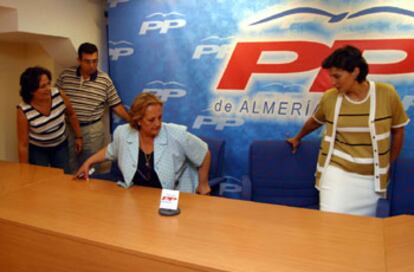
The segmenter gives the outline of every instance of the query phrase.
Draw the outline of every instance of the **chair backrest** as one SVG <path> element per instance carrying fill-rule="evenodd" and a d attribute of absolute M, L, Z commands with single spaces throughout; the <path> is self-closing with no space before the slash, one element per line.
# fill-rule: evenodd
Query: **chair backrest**
<path fill-rule="evenodd" d="M 212 178 L 220 177 L 222 174 L 224 156 L 224 152 L 225 142 L 224 140 L 205 137 L 200 137 L 203 141 L 207 143 L 209 149 L 211 154 L 211 163 L 209 173 L 209 179 L 214 179 Z"/>
<path fill-rule="evenodd" d="M 390 215 L 410 214 L 414 214 L 414 158 L 399 158 L 394 164 L 393 173 L 391 181 L 389 188 L 389 193 L 388 195 L 390 203 Z"/>
<path fill-rule="evenodd" d="M 211 163 L 209 173 L 209 180 L 213 180 L 222 176 L 223 165 L 224 161 L 224 155 L 225 141 L 221 139 L 210 138 L 206 137 L 200 137 L 201 139 L 207 143 L 211 154 Z M 219 181 L 218 183 L 210 184 L 212 187 L 212 195 L 218 195 L 219 191 Z"/>
<path fill-rule="evenodd" d="M 296 154 L 292 154 L 290 145 L 285 140 L 274 140 L 272 141 L 255 141 L 250 145 L 249 165 L 249 169 L 251 184 L 251 199 L 254 201 L 292 206 L 312 208 L 318 208 L 319 202 L 319 196 L 318 191 L 314 188 L 316 164 L 319 147 L 319 143 L 315 141 L 303 141 L 297 150 Z"/>

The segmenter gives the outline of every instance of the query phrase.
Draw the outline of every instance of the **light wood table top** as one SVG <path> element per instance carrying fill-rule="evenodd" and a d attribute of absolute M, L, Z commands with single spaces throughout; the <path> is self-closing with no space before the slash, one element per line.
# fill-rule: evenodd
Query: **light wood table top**
<path fill-rule="evenodd" d="M 396 234 L 389 230 L 384 237 L 384 219 L 336 214 L 297 208 L 181 193 L 179 206 L 183 212 L 177 217 L 163 217 L 158 214 L 160 190 L 136 186 L 126 190 L 113 183 L 96 180 L 77 182 L 69 176 L 58 173 L 54 175 L 46 174 L 33 179 L 39 181 L 4 195 L 0 199 L 0 222 L 27 227 L 35 231 L 91 246 L 102 248 L 118 254 L 125 254 L 178 267 L 178 271 L 266 271 L 386 271 L 384 239 Z M 0 172 L 12 166 L 0 162 Z M 0 177 L 0 183 L 14 181 L 13 177 L 8 176 L 7 180 Z M 391 262 L 397 259 L 391 253 L 387 259 Z M 408 246 L 397 244 L 399 248 Z M 118 267 L 117 271 L 125 271 Z M 19 179 L 18 173 L 14 179 Z M 400 222 L 397 226 L 405 225 Z"/>
<path fill-rule="evenodd" d="M 392 218 L 387 218 L 384 222 L 384 232 L 386 260 L 388 271 L 393 272 L 410 272 L 414 271 L 414 216 L 399 216 Z"/>
<path fill-rule="evenodd" d="M 0 161 L 0 196 L 16 191 L 26 186 L 30 186 L 32 184 L 40 182 L 44 179 L 50 177 L 50 176 L 61 175 L 63 174 L 63 170 L 55 168 L 35 166 L 37 167 L 33 167 L 33 165 L 15 163 Z"/>

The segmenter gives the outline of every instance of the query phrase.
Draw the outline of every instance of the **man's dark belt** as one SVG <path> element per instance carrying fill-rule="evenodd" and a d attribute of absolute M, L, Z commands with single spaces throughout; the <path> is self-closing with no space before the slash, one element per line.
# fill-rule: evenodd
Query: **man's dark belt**
<path fill-rule="evenodd" d="M 80 124 L 81 127 L 88 126 L 96 123 L 102 120 L 100 119 L 98 119 L 96 120 L 84 122 L 81 121 Z"/>

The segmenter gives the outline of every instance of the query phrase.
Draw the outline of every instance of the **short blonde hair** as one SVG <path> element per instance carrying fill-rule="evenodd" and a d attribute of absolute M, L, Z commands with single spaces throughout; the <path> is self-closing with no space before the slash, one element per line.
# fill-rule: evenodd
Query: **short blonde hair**
<path fill-rule="evenodd" d="M 129 123 L 131 127 L 137 129 L 138 131 L 141 127 L 137 123 L 144 117 L 146 109 L 150 106 L 153 105 L 158 105 L 163 106 L 163 103 L 158 97 L 151 93 L 143 92 L 145 93 L 140 93 L 134 100 L 129 111 L 130 119 Z"/>

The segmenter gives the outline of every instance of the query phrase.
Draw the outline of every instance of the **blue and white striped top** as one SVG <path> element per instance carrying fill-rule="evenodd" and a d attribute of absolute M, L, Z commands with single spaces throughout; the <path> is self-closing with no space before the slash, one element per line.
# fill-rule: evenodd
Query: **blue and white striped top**
<path fill-rule="evenodd" d="M 47 117 L 35 109 L 32 105 L 22 102 L 17 106 L 21 108 L 27 119 L 29 124 L 29 143 L 41 147 L 53 147 L 58 145 L 65 141 L 67 137 L 65 119 L 65 113 L 66 107 L 58 89 L 54 87 L 51 92 L 52 98 L 52 106 L 50 114 Z"/>

